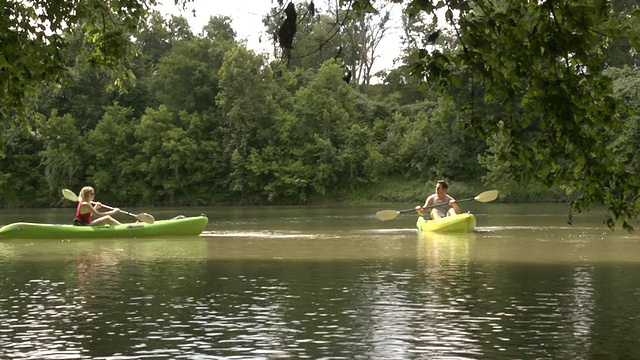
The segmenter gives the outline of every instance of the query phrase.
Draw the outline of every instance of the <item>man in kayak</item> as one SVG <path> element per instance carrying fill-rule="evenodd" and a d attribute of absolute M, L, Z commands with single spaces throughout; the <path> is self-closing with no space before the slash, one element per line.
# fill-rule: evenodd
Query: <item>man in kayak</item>
<path fill-rule="evenodd" d="M 426 210 L 431 208 L 430 215 L 430 219 L 435 219 L 458 214 L 460 210 L 454 198 L 446 193 L 448 189 L 448 183 L 440 179 L 436 184 L 435 193 L 427 197 L 423 206 L 416 206 L 417 212 L 422 216 L 426 215 Z"/>
<path fill-rule="evenodd" d="M 108 224 L 111 225 L 117 225 L 122 224 L 110 215 L 117 213 L 120 209 L 116 208 L 107 212 L 102 213 L 97 210 L 101 208 L 101 202 L 92 202 L 95 196 L 95 192 L 93 188 L 89 186 L 86 186 L 82 188 L 78 197 L 78 204 L 74 221 L 74 225 L 87 225 L 96 226 Z M 95 220 L 91 220 L 92 215 L 97 217 Z"/>

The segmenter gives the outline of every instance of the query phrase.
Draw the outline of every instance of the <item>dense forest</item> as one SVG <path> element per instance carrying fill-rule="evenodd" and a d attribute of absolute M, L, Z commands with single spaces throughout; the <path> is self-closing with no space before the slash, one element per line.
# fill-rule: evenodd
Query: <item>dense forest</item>
<path fill-rule="evenodd" d="M 43 207 L 61 204 L 61 188 L 79 189 L 88 183 L 97 189 L 98 198 L 124 206 L 141 205 L 296 204 L 346 200 L 395 201 L 421 201 L 437 179 L 445 179 L 458 187 L 454 194 L 464 197 L 488 188 L 496 188 L 510 200 L 562 200 L 577 194 L 561 181 L 554 181 L 559 165 L 552 162 L 535 163 L 539 155 L 568 162 L 574 144 L 565 145 L 553 134 L 555 123 L 541 115 L 532 126 L 526 95 L 514 104 L 507 90 L 498 86 L 498 79 L 480 81 L 471 71 L 459 73 L 456 86 L 432 79 L 432 71 L 446 71 L 446 66 L 416 75 L 416 56 L 426 47 L 433 50 L 427 57 L 464 47 L 454 29 L 436 30 L 437 24 L 410 13 L 403 18 L 403 54 L 397 68 L 387 73 L 371 74 L 371 62 L 375 55 L 375 46 L 388 24 L 387 14 L 367 15 L 342 26 L 341 31 L 327 37 L 338 13 L 309 13 L 309 3 L 298 3 L 299 20 L 293 48 L 283 55 L 275 46 L 275 59 L 249 50 L 237 37 L 229 17 L 212 17 L 199 34 L 195 34 L 183 17 L 165 18 L 153 12 L 133 38 L 136 54 L 128 68 L 124 85 L 109 70 L 81 59 L 67 63 L 63 81 L 56 88 L 44 84 L 31 101 L 29 127 L 10 126 L 1 131 L 5 157 L 0 163 L 0 207 Z M 607 66 L 603 70 L 618 106 L 614 126 L 592 127 L 612 160 L 624 165 L 625 172 L 635 173 L 638 162 L 640 73 L 637 68 L 637 57 L 628 42 L 618 41 L 601 54 Z M 276 8 L 264 17 L 265 26 L 276 38 L 282 13 Z M 549 137 L 526 137 L 548 124 Z M 550 86 L 549 102 L 563 103 L 563 94 L 554 94 Z M 575 156 L 582 156 L 582 150 L 602 145 L 585 142 Z M 70 44 L 79 32 L 69 31 L 64 34 Z M 478 123 L 478 118 L 494 123 L 491 129 Z M 514 128 L 514 119 L 525 119 L 521 128 Z M 520 169 L 508 159 L 520 156 Z M 384 81 L 372 85 L 371 81 L 375 74 Z M 630 8 L 613 9 L 623 14 Z M 533 143 L 539 148 L 528 153 Z"/>
<path fill-rule="evenodd" d="M 78 189 L 87 183 L 95 186 L 103 199 L 115 198 L 121 203 L 161 205 L 208 205 L 224 203 L 296 204 L 340 198 L 360 189 L 372 188 L 385 177 L 394 176 L 415 180 L 416 185 L 435 178 L 479 182 L 485 171 L 478 162 L 478 154 L 485 153 L 486 143 L 465 135 L 457 126 L 464 114 L 456 109 L 456 105 L 427 92 L 417 92 L 418 82 L 411 82 L 400 72 L 389 75 L 389 83 L 366 86 L 355 81 L 346 84 L 343 64 L 334 58 L 338 50 L 315 59 L 303 58 L 288 67 L 280 60 L 268 61 L 237 42 L 229 18 L 213 17 L 200 35 L 194 35 L 185 19 L 180 17 L 165 19 L 156 13 L 136 39 L 140 52 L 132 70 L 136 80 L 123 92 L 107 87 L 112 80 L 107 74 L 82 63 L 74 64 L 69 73 L 69 82 L 61 88 L 44 92 L 36 104 L 40 117 L 29 133 L 5 131 L 6 157 L 2 162 L 2 205 L 7 206 L 48 206 L 59 200 L 61 188 Z M 306 38 L 317 36 L 311 23 Z M 429 188 L 420 189 L 418 201 Z M 319 23 L 327 19 L 319 16 L 312 20 Z"/>

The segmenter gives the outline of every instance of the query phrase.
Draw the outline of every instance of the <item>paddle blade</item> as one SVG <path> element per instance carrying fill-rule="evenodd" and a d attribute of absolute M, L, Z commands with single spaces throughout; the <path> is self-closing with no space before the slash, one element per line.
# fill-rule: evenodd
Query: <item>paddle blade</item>
<path fill-rule="evenodd" d="M 135 215 L 138 220 L 146 223 L 153 224 L 155 220 L 155 218 L 150 214 L 146 213 L 143 213 Z"/>
<path fill-rule="evenodd" d="M 79 201 L 78 200 L 78 196 L 72 191 L 68 189 L 63 189 L 62 192 L 63 196 L 68 200 L 75 202 Z"/>
<path fill-rule="evenodd" d="M 376 217 L 380 220 L 384 221 L 391 220 L 397 217 L 400 213 L 399 211 L 393 210 L 381 210 L 383 211 L 379 211 L 376 213 Z"/>
<path fill-rule="evenodd" d="M 495 200 L 498 196 L 498 191 L 496 190 L 490 190 L 482 193 L 477 196 L 473 199 L 479 202 L 490 202 Z"/>

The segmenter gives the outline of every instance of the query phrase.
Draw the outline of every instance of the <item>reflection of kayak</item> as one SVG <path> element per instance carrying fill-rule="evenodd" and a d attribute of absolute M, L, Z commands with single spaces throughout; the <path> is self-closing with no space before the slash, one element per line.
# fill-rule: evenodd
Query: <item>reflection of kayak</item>
<path fill-rule="evenodd" d="M 418 238 L 422 241 L 426 240 L 428 242 L 434 244 L 451 244 L 468 243 L 472 242 L 476 240 L 476 232 L 451 232 L 447 233 L 439 232 L 419 232 Z"/>
<path fill-rule="evenodd" d="M 204 229 L 208 222 L 207 216 L 202 215 L 201 216 L 177 218 L 168 220 L 162 220 L 156 221 L 152 224 L 140 222 L 111 226 L 81 226 L 54 224 L 30 223 L 22 222 L 10 224 L 0 228 L 0 239 L 59 239 L 82 238 L 133 238 L 150 237 L 173 236 L 182 236 L 199 235 Z"/>
<path fill-rule="evenodd" d="M 444 260 L 454 262 L 465 263 L 469 261 L 472 251 L 475 247 L 476 233 L 472 232 L 443 233 L 431 232 L 419 232 L 418 235 L 419 252 L 420 256 L 424 256 L 430 260 L 434 260 L 428 262 L 428 266 L 434 266 L 434 261 L 437 263 Z"/>
<path fill-rule="evenodd" d="M 419 231 L 424 232 L 458 232 L 458 233 L 471 231 L 475 228 L 476 222 L 475 216 L 469 213 L 464 213 L 433 220 L 426 220 L 421 216 L 419 216 L 416 225 Z"/>

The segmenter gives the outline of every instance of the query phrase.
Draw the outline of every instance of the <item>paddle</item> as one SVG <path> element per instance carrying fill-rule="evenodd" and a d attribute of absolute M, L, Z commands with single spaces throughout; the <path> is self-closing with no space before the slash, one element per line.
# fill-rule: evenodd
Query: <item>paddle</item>
<path fill-rule="evenodd" d="M 473 200 L 480 202 L 490 202 L 496 199 L 498 195 L 498 190 L 490 190 L 482 193 L 472 198 L 457 200 L 456 199 L 456 203 L 458 203 Z M 383 210 L 376 213 L 377 218 L 383 221 L 391 220 L 395 218 L 399 215 L 403 213 L 412 212 L 417 210 L 413 207 L 412 209 L 400 210 L 401 211 L 393 210 Z M 437 205 L 431 205 L 424 208 L 426 209 L 445 205 L 447 204 L 441 204 Z"/>
<path fill-rule="evenodd" d="M 140 221 L 151 224 L 153 224 L 155 220 L 153 216 L 147 213 L 135 214 L 119 209 L 119 212 L 132 216 L 136 218 Z M 68 189 L 63 189 L 62 192 L 63 196 L 67 199 L 74 202 L 78 202 L 78 196 L 72 191 Z M 101 205 L 106 208 L 112 210 L 115 208 L 102 204 Z"/>

